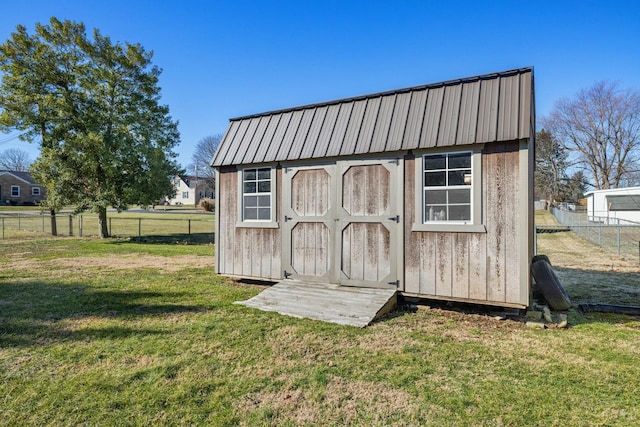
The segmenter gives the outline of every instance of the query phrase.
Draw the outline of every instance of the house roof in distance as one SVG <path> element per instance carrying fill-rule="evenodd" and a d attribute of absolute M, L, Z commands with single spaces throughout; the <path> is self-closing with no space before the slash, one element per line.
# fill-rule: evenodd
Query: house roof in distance
<path fill-rule="evenodd" d="M 517 69 L 378 93 L 273 111 L 231 119 L 229 126 L 212 161 L 212 166 L 254 164 L 384 152 L 496 142 L 529 138 L 535 123 L 535 110 L 533 66 Z"/>
<path fill-rule="evenodd" d="M 35 181 L 30 173 L 25 171 L 16 171 L 0 170 L 0 176 L 5 175 L 11 175 L 29 185 L 34 185 L 36 186 L 41 185 Z"/>

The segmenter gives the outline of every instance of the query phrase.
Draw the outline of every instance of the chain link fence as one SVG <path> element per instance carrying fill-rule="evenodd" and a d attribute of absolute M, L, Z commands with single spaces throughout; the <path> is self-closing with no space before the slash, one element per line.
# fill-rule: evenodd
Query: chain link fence
<path fill-rule="evenodd" d="M 179 242 L 205 244 L 215 242 L 215 220 L 211 218 L 169 218 L 163 214 L 153 214 L 155 217 L 125 217 L 111 216 L 107 218 L 109 235 L 113 237 L 124 238 L 142 242 Z M 97 216 L 84 214 L 80 215 L 58 214 L 52 219 L 48 213 L 14 213 L 10 214 L 0 214 L 0 240 L 48 237 L 52 235 L 52 228 L 55 227 L 58 236 L 99 237 L 99 224 Z"/>
<path fill-rule="evenodd" d="M 553 208 L 550 211 L 562 226 L 573 232 L 592 243 L 604 248 L 615 252 L 619 255 L 630 260 L 636 260 L 640 265 L 640 224 L 625 220 L 600 217 L 588 217 L 586 211 L 575 211 Z M 553 230 L 554 225 L 550 224 L 537 224 L 538 232 L 542 230 Z"/>

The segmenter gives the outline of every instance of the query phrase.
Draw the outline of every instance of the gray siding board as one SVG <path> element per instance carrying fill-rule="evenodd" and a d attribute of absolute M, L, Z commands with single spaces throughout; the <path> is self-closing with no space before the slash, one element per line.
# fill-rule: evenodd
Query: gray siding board
<path fill-rule="evenodd" d="M 248 164 L 253 163 L 253 161 L 256 156 L 257 152 L 260 147 L 269 123 L 271 116 L 263 116 L 259 118 L 259 122 L 255 132 L 254 136 L 256 143 L 249 144 L 247 147 L 246 153 L 243 159 L 243 164 Z"/>
<path fill-rule="evenodd" d="M 443 87 L 430 89 L 428 96 L 425 116 L 423 126 L 424 131 L 422 133 L 419 148 L 431 148 L 436 146 L 440 124 L 445 88 Z"/>
<path fill-rule="evenodd" d="M 281 145 L 285 134 L 289 126 L 290 120 L 291 122 L 292 112 L 287 112 L 282 115 L 276 129 L 272 140 L 269 146 L 266 154 L 264 158 L 264 162 L 271 162 L 275 161 Z"/>
<path fill-rule="evenodd" d="M 392 95 L 384 96 L 381 99 L 376 127 L 373 133 L 370 151 L 376 153 L 385 151 L 387 143 L 396 99 L 396 94 Z"/>
<path fill-rule="evenodd" d="M 300 156 L 303 159 L 312 158 L 319 139 L 320 133 L 324 125 L 327 111 L 327 107 L 322 107 L 315 109 L 312 121 L 311 120 L 309 131 L 304 145 Z"/>
<path fill-rule="evenodd" d="M 477 142 L 481 143 L 492 142 L 496 140 L 497 120 L 497 109 L 499 86 L 499 80 L 481 80 L 480 97 L 478 119 L 478 126 L 476 138 Z"/>
<path fill-rule="evenodd" d="M 441 117 L 441 121 L 438 133 L 437 144 L 439 146 L 450 146 L 455 145 L 458 125 L 458 119 L 460 108 L 462 89 L 462 85 L 446 86 L 445 89 Z"/>
<path fill-rule="evenodd" d="M 231 146 L 231 142 L 235 136 L 240 123 L 239 121 L 235 121 L 230 123 L 230 125 L 226 132 L 212 161 L 212 165 L 220 165 L 224 164 L 224 159 Z"/>
<path fill-rule="evenodd" d="M 233 119 L 211 164 L 217 166 L 296 160 L 415 149 L 489 143 L 529 138 L 534 125 L 533 71 L 530 67 L 491 74 L 317 104 Z"/>
<path fill-rule="evenodd" d="M 281 143 L 277 154 L 275 160 L 278 161 L 287 160 L 292 149 L 299 130 L 300 124 L 301 123 L 304 111 L 293 111 L 291 117 L 290 122 L 286 130 Z"/>
<path fill-rule="evenodd" d="M 327 154 L 331 139 L 335 129 L 340 110 L 340 104 L 322 107 L 326 109 L 325 117 L 318 138 L 312 157 L 315 158 L 325 157 Z"/>
<path fill-rule="evenodd" d="M 410 105 L 411 97 L 410 93 L 397 94 L 397 97 L 391 120 L 389 135 L 387 146 L 387 151 L 395 151 L 401 149 L 408 117 L 408 113 Z"/>
<path fill-rule="evenodd" d="M 365 113 L 363 118 L 362 125 L 356 144 L 354 152 L 358 154 L 366 153 L 371 151 L 371 145 L 374 131 L 378 123 L 378 118 L 381 102 L 381 97 L 368 99 Z"/>
<path fill-rule="evenodd" d="M 339 155 L 340 154 L 346 131 L 353 107 L 353 101 L 340 106 L 335 126 L 328 145 L 326 156 L 330 157 Z"/>
<path fill-rule="evenodd" d="M 242 139 L 243 139 L 247 129 L 250 121 L 244 121 L 239 124 L 238 129 L 234 137 L 227 153 L 224 160 L 224 164 L 228 165 L 233 164 L 233 159 L 235 158 L 236 154 L 240 148 Z"/>
<path fill-rule="evenodd" d="M 344 155 L 346 156 L 354 154 L 356 146 L 356 140 L 357 142 L 361 130 L 363 126 L 363 120 L 367 106 L 367 100 L 359 100 L 354 103 L 350 119 L 349 120 L 344 139 L 339 155 Z"/>
<path fill-rule="evenodd" d="M 465 83 L 462 88 L 462 93 L 460 107 L 460 112 L 458 122 L 458 130 L 456 138 L 456 145 L 461 145 L 472 144 L 476 139 L 476 131 L 478 116 L 478 104 L 480 89 L 480 82 Z"/>
<path fill-rule="evenodd" d="M 260 163 L 262 159 L 266 157 L 268 150 L 272 142 L 277 128 L 280 121 L 282 117 L 281 115 L 273 115 L 271 116 L 263 137 L 259 144 L 259 146 L 256 155 L 253 160 L 253 163 Z"/>
<path fill-rule="evenodd" d="M 500 97 L 498 107 L 498 122 L 497 139 L 503 141 L 517 139 L 518 133 L 518 123 L 519 115 L 517 110 L 519 106 L 519 88 L 520 84 L 518 76 L 507 77 L 501 78 L 500 93 Z"/>
<path fill-rule="evenodd" d="M 296 136 L 292 144 L 292 147 L 289 153 L 288 159 L 296 159 L 301 158 L 302 152 L 304 148 L 307 143 L 307 141 L 316 111 L 316 109 L 305 109 L 303 114 Z"/>
<path fill-rule="evenodd" d="M 427 91 L 412 92 L 412 96 L 410 106 L 408 113 L 408 120 L 402 143 L 402 149 L 413 149 L 418 147 L 421 133 L 423 127 L 422 125 L 425 112 L 427 97 Z"/>
<path fill-rule="evenodd" d="M 253 140 L 259 123 L 259 119 L 250 120 L 246 130 L 239 144 L 239 148 L 236 152 L 234 158 L 232 162 L 234 164 L 243 164 L 244 157 L 247 153 L 247 149 L 241 149 L 241 147 L 247 147 L 253 144 L 249 143 Z"/>
<path fill-rule="evenodd" d="M 528 75 L 520 75 L 520 102 L 519 109 L 520 113 L 519 120 L 519 139 L 525 139 L 529 138 L 532 125 L 531 107 L 533 102 L 532 96 L 526 96 L 532 93 L 532 81 Z"/>

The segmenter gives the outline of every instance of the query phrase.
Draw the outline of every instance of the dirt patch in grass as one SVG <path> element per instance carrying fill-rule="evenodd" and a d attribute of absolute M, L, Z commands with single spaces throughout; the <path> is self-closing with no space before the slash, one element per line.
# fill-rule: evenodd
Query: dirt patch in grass
<path fill-rule="evenodd" d="M 320 389 L 311 391 L 292 388 L 288 387 L 277 391 L 263 391 L 246 396 L 238 402 L 238 409 L 242 411 L 267 413 L 269 420 L 272 424 L 279 424 L 293 423 L 298 425 L 315 424 L 321 419 L 328 424 L 333 424 L 337 423 L 343 425 L 362 424 L 362 413 L 368 413 L 372 424 L 384 424 L 388 417 L 401 414 L 405 417 L 413 415 L 419 412 L 419 408 L 413 403 L 413 398 L 403 390 L 392 388 L 387 384 L 357 380 L 349 380 L 339 377 L 333 377 Z"/>
<path fill-rule="evenodd" d="M 6 264 L 8 269 L 27 271 L 70 269 L 75 271 L 87 269 L 116 270 L 137 269 L 146 268 L 168 272 L 174 272 L 189 268 L 201 268 L 213 266 L 214 260 L 212 256 L 183 255 L 170 257 L 136 254 L 119 256 L 113 255 L 106 257 L 89 257 L 59 258 L 51 260 L 29 259 L 17 259 L 19 254 Z"/>

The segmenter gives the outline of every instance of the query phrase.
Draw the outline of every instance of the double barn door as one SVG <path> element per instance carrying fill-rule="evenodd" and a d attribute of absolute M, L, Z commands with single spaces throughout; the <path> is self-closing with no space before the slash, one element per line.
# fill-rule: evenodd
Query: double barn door
<path fill-rule="evenodd" d="M 398 286 L 399 240 L 401 233 L 401 161 L 396 158 L 371 160 L 343 161 L 321 166 L 286 167 L 283 174 L 283 252 L 286 278 L 333 283 L 351 286 L 382 287 L 394 288 Z"/>

